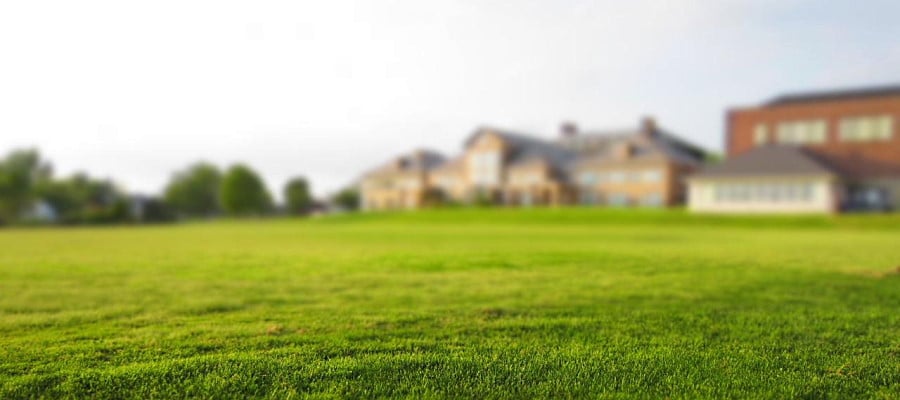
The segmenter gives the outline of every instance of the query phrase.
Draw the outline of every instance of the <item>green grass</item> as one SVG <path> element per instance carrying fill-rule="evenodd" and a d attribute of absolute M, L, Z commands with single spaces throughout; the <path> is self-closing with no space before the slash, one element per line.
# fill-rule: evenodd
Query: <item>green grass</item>
<path fill-rule="evenodd" d="M 237 221 L 134 228 L 21 229 L 0 231 L 0 398 L 55 397 L 90 398 L 253 397 L 690 398 L 900 398 L 900 220 L 899 216 L 815 217 L 697 217 L 678 212 L 568 209 L 560 210 L 456 210 L 403 214 L 342 216 L 315 220 Z"/>

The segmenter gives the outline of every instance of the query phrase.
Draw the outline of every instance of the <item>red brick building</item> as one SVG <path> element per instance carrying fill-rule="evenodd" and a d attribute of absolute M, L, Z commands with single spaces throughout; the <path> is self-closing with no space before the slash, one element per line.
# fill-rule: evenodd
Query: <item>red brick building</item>
<path fill-rule="evenodd" d="M 726 115 L 726 162 L 707 168 L 692 178 L 691 208 L 698 211 L 825 212 L 865 209 L 900 209 L 900 85 L 874 88 L 784 95 L 757 106 L 732 109 Z"/>
<path fill-rule="evenodd" d="M 781 96 L 760 106 L 734 109 L 727 114 L 727 156 L 733 157 L 761 145 L 776 144 L 801 145 L 819 154 L 840 170 L 857 178 L 870 178 L 878 176 L 900 176 L 900 97 L 900 86 L 881 88 Z"/>

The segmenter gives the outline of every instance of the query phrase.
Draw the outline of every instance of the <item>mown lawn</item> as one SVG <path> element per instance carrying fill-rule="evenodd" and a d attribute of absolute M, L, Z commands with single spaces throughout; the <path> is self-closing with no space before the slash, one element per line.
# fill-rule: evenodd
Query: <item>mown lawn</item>
<path fill-rule="evenodd" d="M 676 211 L 565 210 L 456 210 L 408 214 L 347 216 L 310 220 L 236 221 L 149 227 L 0 230 L 0 398 L 51 397 L 96 398 L 259 397 L 684 398 L 900 398 L 900 216 L 759 218 L 695 217 Z"/>

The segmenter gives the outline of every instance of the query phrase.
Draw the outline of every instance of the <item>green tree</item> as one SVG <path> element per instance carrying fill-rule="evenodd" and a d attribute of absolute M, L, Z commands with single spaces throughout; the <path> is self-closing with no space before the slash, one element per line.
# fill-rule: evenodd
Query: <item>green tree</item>
<path fill-rule="evenodd" d="M 360 205 L 360 197 L 358 189 L 354 187 L 347 187 L 335 194 L 331 199 L 333 203 L 346 210 L 350 211 L 358 209 Z"/>
<path fill-rule="evenodd" d="M 55 212 L 59 222 L 66 223 L 75 223 L 81 221 L 81 215 L 86 203 L 86 195 L 82 194 L 81 188 L 76 186 L 77 182 L 73 177 L 72 179 L 47 181 L 42 183 L 36 188 L 37 196 L 51 206 Z"/>
<path fill-rule="evenodd" d="M 292 179 L 285 185 L 284 194 L 286 209 L 288 213 L 300 215 L 308 212 L 312 204 L 312 199 L 309 188 L 309 185 L 306 179 L 302 177 L 297 177 Z"/>
<path fill-rule="evenodd" d="M 54 209 L 60 222 L 68 224 L 89 223 L 104 223 L 123 222 L 128 219 L 126 196 L 111 181 L 94 179 L 83 173 L 78 173 L 68 178 L 59 180 L 46 180 L 39 183 L 35 188 L 35 196 L 46 202 Z"/>
<path fill-rule="evenodd" d="M 11 152 L 5 159 L 0 160 L 0 222 L 11 222 L 17 219 L 30 207 L 35 199 L 35 187 L 43 181 L 49 180 L 52 174 L 50 165 L 42 162 L 39 153 L 35 150 L 19 150 Z"/>
<path fill-rule="evenodd" d="M 185 170 L 175 173 L 164 191 L 164 201 L 179 215 L 185 217 L 206 217 L 218 214 L 221 210 L 219 198 L 221 188 L 222 174 L 216 166 L 205 162 L 198 162 Z"/>
<path fill-rule="evenodd" d="M 224 211 L 232 215 L 259 215 L 269 212 L 272 207 L 272 200 L 261 178 L 251 169 L 247 165 L 239 164 L 231 167 L 226 173 L 222 181 L 220 200 Z"/>

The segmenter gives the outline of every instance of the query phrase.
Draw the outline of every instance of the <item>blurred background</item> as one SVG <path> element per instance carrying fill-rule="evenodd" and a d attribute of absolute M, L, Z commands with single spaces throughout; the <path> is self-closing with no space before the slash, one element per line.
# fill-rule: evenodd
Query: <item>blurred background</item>
<path fill-rule="evenodd" d="M 680 138 L 719 158 L 729 155 L 726 112 L 734 107 L 756 105 L 781 94 L 886 86 L 898 80 L 900 27 L 890 18 L 900 7 L 892 1 L 851 2 L 777 1 L 670 2 L 516 1 L 267 2 L 263 4 L 165 1 L 150 3 L 33 1 L 0 4 L 0 150 L 3 154 L 2 220 L 84 220 L 160 219 L 226 214 L 303 213 L 360 206 L 358 185 L 367 172 L 412 149 L 431 148 L 451 158 L 475 129 L 489 124 L 551 142 L 558 136 L 560 122 L 573 121 L 580 127 L 614 130 L 635 126 L 641 116 L 652 116 Z M 243 199 L 228 200 L 226 193 L 246 191 Z"/>

